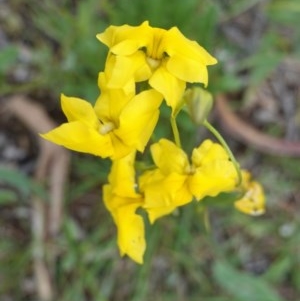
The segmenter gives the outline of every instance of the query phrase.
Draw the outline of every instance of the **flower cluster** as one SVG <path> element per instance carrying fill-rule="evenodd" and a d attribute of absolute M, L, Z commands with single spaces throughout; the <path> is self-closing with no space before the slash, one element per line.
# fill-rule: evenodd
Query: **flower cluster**
<path fill-rule="evenodd" d="M 144 231 L 144 218 L 136 212 L 139 208 L 146 211 L 151 224 L 157 219 L 172 212 L 177 208 L 193 201 L 200 201 L 207 197 L 217 197 L 219 193 L 238 191 L 242 193 L 239 199 L 234 202 L 235 208 L 247 214 L 257 215 L 264 212 L 264 193 L 259 183 L 252 181 L 249 173 L 241 170 L 233 155 L 223 139 L 207 120 L 206 117 L 212 105 L 212 96 L 200 86 L 186 90 L 186 84 L 198 83 L 207 86 L 208 78 L 207 66 L 216 64 L 217 60 L 196 42 L 188 39 L 175 27 L 168 30 L 151 27 L 147 21 L 138 26 L 110 26 L 104 32 L 97 35 L 98 39 L 109 48 L 104 71 L 99 73 L 98 82 L 100 95 L 93 106 L 85 100 L 73 97 L 61 96 L 62 109 L 67 118 L 67 122 L 49 132 L 42 135 L 45 139 L 75 151 L 87 153 L 112 160 L 112 165 L 107 184 L 103 186 L 103 198 L 105 205 L 110 212 L 118 229 L 118 244 L 121 255 L 127 255 L 137 262 L 142 263 L 146 245 Z M 180 136 L 176 121 L 177 113 L 184 108 L 198 125 L 206 126 L 215 136 L 219 143 L 207 139 L 194 148 L 190 158 L 181 147 Z M 175 142 L 164 138 L 152 144 L 150 150 L 154 165 L 141 171 L 136 168 L 136 152 L 143 153 L 150 139 L 158 121 L 161 105 L 164 100 L 171 109 L 170 118 Z"/>

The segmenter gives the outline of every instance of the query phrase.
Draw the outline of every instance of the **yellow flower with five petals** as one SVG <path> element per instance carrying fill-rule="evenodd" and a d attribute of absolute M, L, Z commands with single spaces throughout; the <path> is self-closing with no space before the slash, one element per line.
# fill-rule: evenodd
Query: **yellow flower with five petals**
<path fill-rule="evenodd" d="M 97 35 L 97 38 L 103 43 L 109 47 L 110 51 L 109 56 L 114 55 L 115 62 L 109 84 L 110 88 L 118 88 L 125 85 L 127 81 L 133 78 L 137 81 L 149 80 L 150 86 L 155 89 L 163 95 L 168 105 L 172 107 L 173 113 L 179 104 L 186 86 L 186 82 L 193 83 L 202 83 L 206 86 L 208 82 L 208 78 L 207 65 L 217 64 L 217 60 L 213 57 L 202 47 L 197 42 L 187 39 L 175 26 L 168 30 L 149 26 L 148 21 L 144 21 L 140 26 L 131 26 L 127 25 L 119 26 L 110 26 L 104 32 Z M 120 72 L 120 70 L 126 70 L 126 72 Z"/>
<path fill-rule="evenodd" d="M 88 102 L 82 99 L 73 97 L 61 96 L 61 103 L 62 109 L 69 121 L 41 136 L 45 139 L 75 151 L 93 154 L 105 158 L 109 157 L 114 160 L 122 157 L 135 150 L 143 151 L 153 131 L 158 119 L 159 113 L 159 107 L 162 101 L 161 94 L 152 89 L 140 93 L 132 97 L 130 93 L 124 98 L 119 97 L 122 93 L 117 91 L 107 92 L 105 96 L 99 98 L 94 107 Z M 116 96 L 116 98 L 111 99 L 111 96 Z M 100 82 L 102 80 L 100 74 Z"/>
<path fill-rule="evenodd" d="M 133 165 L 135 156 L 135 151 L 121 159 L 113 161 L 112 168 L 109 177 L 109 184 L 103 185 L 103 199 L 106 206 L 112 215 L 118 231 L 118 238 L 117 240 L 121 256 L 126 254 L 138 263 L 143 263 L 143 255 L 146 248 L 146 244 L 144 236 L 144 222 L 142 217 L 135 213 L 137 209 L 143 205 L 143 197 L 135 191 L 135 174 Z"/>
<path fill-rule="evenodd" d="M 207 196 L 215 196 L 222 192 L 230 191 L 234 189 L 237 182 L 237 173 L 233 164 L 229 159 L 227 154 L 223 147 L 219 144 L 207 139 L 197 148 L 193 150 L 190 164 L 185 152 L 170 141 L 162 138 L 159 142 L 151 146 L 151 151 L 153 159 L 157 168 L 146 172 L 139 178 L 140 190 L 144 195 L 145 200 L 143 207 L 148 212 L 149 218 L 152 223 L 158 218 L 162 216 L 170 213 L 176 208 L 191 202 L 194 196 L 198 201 Z"/>

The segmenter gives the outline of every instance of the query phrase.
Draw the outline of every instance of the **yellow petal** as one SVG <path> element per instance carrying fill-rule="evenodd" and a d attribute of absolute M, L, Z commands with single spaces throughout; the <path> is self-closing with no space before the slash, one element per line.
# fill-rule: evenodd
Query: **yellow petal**
<path fill-rule="evenodd" d="M 144 230 L 144 223 L 142 217 L 135 213 L 137 207 L 135 204 L 121 207 L 118 209 L 116 214 L 118 231 L 118 244 L 120 251 L 121 255 L 127 255 L 139 264 L 143 264 L 143 256 L 146 248 L 146 244 Z"/>
<path fill-rule="evenodd" d="M 204 65 L 195 61 L 184 56 L 175 55 L 171 57 L 170 58 L 167 63 L 166 67 L 167 71 L 177 78 L 183 81 L 191 83 L 203 83 L 205 87 L 207 86 L 208 82 L 208 74 L 207 67 Z"/>
<path fill-rule="evenodd" d="M 234 189 L 237 179 L 237 174 L 233 164 L 229 160 L 228 155 L 222 146 L 207 139 L 197 148 L 193 150 L 192 158 L 192 162 L 196 169 L 195 174 L 190 179 L 190 188 L 194 196 L 199 200 L 206 196 L 215 196 L 221 192 L 229 191 Z"/>
<path fill-rule="evenodd" d="M 110 105 L 109 107 L 110 101 L 110 95 L 107 91 L 106 85 L 106 77 L 104 72 L 100 72 L 98 76 L 98 85 L 100 89 L 101 93 L 99 97 L 97 99 L 94 106 L 94 109 L 99 119 L 103 122 L 107 122 L 112 120 L 110 112 Z"/>
<path fill-rule="evenodd" d="M 135 96 L 126 106 L 123 110 L 120 116 L 120 125 L 118 129 L 113 132 L 123 141 L 129 146 L 135 146 L 139 151 L 143 151 L 149 139 L 153 132 L 155 126 L 157 122 L 159 113 L 158 109 L 162 101 L 162 97 L 159 93 L 154 90 L 146 90 Z"/>
<path fill-rule="evenodd" d="M 185 174 L 185 171 L 189 168 L 189 164 L 187 156 L 183 150 L 179 148 L 172 142 L 166 139 L 162 139 L 157 143 L 153 144 L 151 147 L 151 153 L 154 161 L 157 167 L 161 170 L 163 174 L 167 175 L 173 172 L 180 174 Z"/>
<path fill-rule="evenodd" d="M 97 39 L 107 46 L 110 47 L 116 43 L 116 34 L 118 27 L 119 26 L 112 26 L 114 25 L 110 26 L 103 32 L 96 35 Z M 124 25 L 123 29 L 124 28 L 130 27 L 128 25 Z"/>
<path fill-rule="evenodd" d="M 110 78 L 108 84 L 108 88 L 121 88 L 125 86 L 130 80 L 135 79 L 135 81 L 143 81 L 148 79 L 151 75 L 151 70 L 146 61 L 145 55 L 143 51 L 138 51 L 133 54 L 129 56 L 115 56 L 115 62 L 114 67 Z"/>
<path fill-rule="evenodd" d="M 151 28 L 146 20 L 145 22 L 138 26 L 121 25 L 123 26 L 111 26 L 106 29 L 103 33 L 97 34 L 97 38 L 103 43 L 108 46 L 113 53 L 119 55 L 130 55 L 132 54 L 142 47 L 146 45 L 148 39 L 147 38 L 151 29 Z"/>
<path fill-rule="evenodd" d="M 120 159 L 113 161 L 110 173 L 108 177 L 110 183 L 103 186 L 103 197 L 104 203 L 109 211 L 113 214 L 120 207 L 132 204 L 138 204 L 140 207 L 143 203 L 142 195 L 136 192 L 134 162 L 135 156 L 135 152 L 133 152 L 128 155 Z"/>
<path fill-rule="evenodd" d="M 106 136 L 101 135 L 94 129 L 79 121 L 73 121 L 75 122 L 66 123 L 44 134 L 41 134 L 42 137 L 56 144 L 61 145 L 67 148 L 75 151 L 93 154 L 105 158 L 110 156 L 113 154 L 113 150 L 109 136 L 105 135 Z"/>
<path fill-rule="evenodd" d="M 189 177 L 189 186 L 190 190 L 197 200 L 199 200 L 206 196 L 215 196 L 222 192 L 234 190 L 236 184 L 237 178 L 236 170 L 231 162 L 227 160 L 216 160 L 208 164 L 203 166 L 197 169 L 195 174 Z"/>
<path fill-rule="evenodd" d="M 128 39 L 128 36 L 131 35 L 131 34 L 134 29 L 134 27 L 127 25 L 117 26 L 113 26 L 113 25 L 108 27 L 105 31 L 101 33 L 96 35 L 97 39 L 110 48 L 118 44 L 124 40 Z M 129 49 L 130 53 L 131 52 L 136 50 L 138 48 L 135 48 L 130 51 L 129 47 L 128 46 L 127 53 Z M 130 43 L 135 41 L 130 40 L 129 39 L 129 45 Z M 134 46 L 138 47 L 138 44 Z"/>
<path fill-rule="evenodd" d="M 126 254 L 130 257 L 135 261 L 139 263 L 143 263 L 143 256 L 146 246 L 144 235 L 144 225 L 142 217 L 135 213 L 136 209 L 141 206 L 142 202 L 141 196 L 140 198 L 121 197 L 113 193 L 112 185 L 103 185 L 103 199 L 105 204 L 107 208 L 111 213 L 118 230 L 118 245 L 122 256 Z"/>
<path fill-rule="evenodd" d="M 187 186 L 186 183 L 187 176 L 174 173 L 167 175 L 162 174 L 160 170 L 156 169 L 155 170 L 146 172 L 139 178 L 140 188 L 141 191 L 144 195 L 144 202 L 143 207 L 147 212 L 149 216 L 150 222 L 152 223 L 158 218 L 162 216 L 170 213 L 178 207 L 186 204 L 192 201 L 192 195 Z"/>
<path fill-rule="evenodd" d="M 62 109 L 67 118 L 69 122 L 76 121 L 80 121 L 88 126 L 92 127 L 96 129 L 98 128 L 99 122 L 95 112 L 91 104 L 88 102 L 79 98 L 72 97 L 68 97 L 62 94 L 61 97 L 61 103 Z"/>
<path fill-rule="evenodd" d="M 110 138 L 113 149 L 113 152 L 111 156 L 110 155 L 111 160 L 117 160 L 122 158 L 127 155 L 136 150 L 136 147 L 134 146 L 129 146 L 121 139 L 115 133 L 115 131 L 109 133 Z"/>
<path fill-rule="evenodd" d="M 165 55 L 165 41 L 164 37 L 167 32 L 165 29 L 151 27 L 145 34 L 147 37 L 147 43 L 145 49 L 147 56 L 147 57 L 151 58 L 155 60 L 161 60 Z"/>
<path fill-rule="evenodd" d="M 158 207 L 152 208 L 145 208 L 146 212 L 147 212 L 150 223 L 152 224 L 158 219 L 166 215 L 168 215 L 175 211 L 177 207 L 175 206 L 171 206 L 171 205 L 169 206 Z"/>
<path fill-rule="evenodd" d="M 100 80 L 102 78 L 98 78 L 98 86 L 100 87 L 101 93 L 103 89 L 104 91 L 109 90 L 108 83 L 114 71 L 116 62 L 116 56 L 114 55 L 108 55 L 105 66 L 105 73 L 104 71 L 105 76 L 100 83 L 99 79 Z M 132 98 L 135 94 L 135 85 L 134 78 L 133 78 L 127 82 L 124 86 L 120 87 L 123 91 L 126 96 L 131 96 Z"/>
<path fill-rule="evenodd" d="M 99 119 L 103 122 L 113 122 L 117 127 L 119 124 L 119 118 L 120 114 L 127 103 L 134 97 L 135 93 L 135 86 L 133 80 L 128 82 L 124 89 L 120 88 L 116 89 L 109 89 L 107 86 L 107 77 L 105 73 L 101 71 L 98 78 L 98 84 L 101 90 L 101 94 L 96 101 L 94 109 Z"/>
<path fill-rule="evenodd" d="M 216 64 L 217 60 L 213 57 L 202 47 L 197 43 L 188 39 L 175 27 L 174 27 L 169 30 L 165 36 L 165 40 L 166 48 L 165 50 L 168 55 L 170 59 L 167 64 L 167 69 L 174 75 L 180 79 L 189 82 L 201 82 L 207 85 L 207 73 L 206 66 Z"/>
<path fill-rule="evenodd" d="M 136 206 L 136 208 L 142 206 L 143 202 L 142 196 L 138 194 L 133 195 L 132 191 L 129 196 L 125 196 L 123 190 L 122 193 L 124 195 L 119 195 L 115 193 L 115 188 L 113 184 L 105 184 L 107 185 L 103 185 L 102 189 L 103 193 L 103 198 L 104 204 L 113 217 L 115 222 L 117 223 L 116 217 L 116 213 L 119 208 L 131 205 Z M 134 196 L 132 198 L 131 195 L 132 195 Z M 117 193 L 119 192 L 118 190 Z"/>
<path fill-rule="evenodd" d="M 264 190 L 260 183 L 251 180 L 251 175 L 248 171 L 244 170 L 242 170 L 242 187 L 245 191 L 245 193 L 243 197 L 235 202 L 235 208 L 240 211 L 246 214 L 255 216 L 263 214 L 265 211 L 265 197 Z"/>
<path fill-rule="evenodd" d="M 192 155 L 192 160 L 193 164 L 197 167 L 209 164 L 214 161 L 217 160 L 228 160 L 229 158 L 227 153 L 223 147 L 219 144 L 215 143 L 208 139 L 204 140 L 199 147 L 194 149 Z"/>
<path fill-rule="evenodd" d="M 118 55 L 123 55 L 125 56 L 134 54 L 137 51 L 142 47 L 144 46 L 139 40 L 129 39 L 127 40 L 122 41 L 114 46 L 110 49 L 113 54 Z"/>
<path fill-rule="evenodd" d="M 207 65 L 212 65 L 217 63 L 217 60 L 212 56 L 201 46 L 195 41 L 188 39 L 181 33 L 177 27 L 173 27 L 169 29 L 164 39 L 165 39 L 166 51 L 169 56 L 172 56 L 176 54 L 184 55 L 189 58 L 193 59 Z"/>
<path fill-rule="evenodd" d="M 137 62 L 138 68 L 135 69 L 134 78 L 135 82 L 139 82 L 148 80 L 150 78 L 152 74 L 152 70 L 151 69 L 147 63 L 145 63 L 145 56 L 143 52 L 139 52 L 139 56 L 140 55 L 142 60 L 143 60 L 141 64 L 140 63 L 138 64 Z"/>
<path fill-rule="evenodd" d="M 171 200 L 170 196 L 168 192 L 168 186 L 167 190 L 162 188 L 165 176 L 157 169 L 151 171 L 147 171 L 139 177 L 139 185 L 140 191 L 144 194 L 145 198 L 143 208 L 153 208 L 167 206 L 171 205 Z"/>
<path fill-rule="evenodd" d="M 173 75 L 166 69 L 164 65 L 162 65 L 157 69 L 155 71 L 149 81 L 150 86 L 159 92 L 163 95 L 165 99 L 167 104 L 172 108 L 172 111 L 175 111 L 177 107 L 181 104 L 181 99 L 183 95 L 185 88 L 185 82 L 177 78 Z"/>
<path fill-rule="evenodd" d="M 135 156 L 135 152 L 133 152 L 128 155 L 118 160 L 113 161 L 111 169 L 109 176 L 109 181 L 111 184 L 113 193 L 120 196 L 129 197 L 135 198 L 133 197 L 141 197 L 136 193 L 135 174 L 134 164 Z"/>
<path fill-rule="evenodd" d="M 107 184 L 102 186 L 103 200 L 104 204 L 107 209 L 112 215 L 115 222 L 116 222 L 116 218 L 115 213 L 118 208 L 132 202 L 128 202 L 128 201 L 129 200 L 122 196 L 118 196 L 117 194 L 113 194 L 113 187 L 111 184 Z"/>

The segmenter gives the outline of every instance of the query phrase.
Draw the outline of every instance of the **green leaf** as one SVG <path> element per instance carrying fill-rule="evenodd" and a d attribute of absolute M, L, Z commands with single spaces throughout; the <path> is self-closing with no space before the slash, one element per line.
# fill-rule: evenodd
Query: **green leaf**
<path fill-rule="evenodd" d="M 44 199 L 46 199 L 46 192 L 43 188 L 43 187 L 36 183 L 29 177 L 19 171 L 6 168 L 0 168 L 0 185 L 5 188 L 6 188 L 6 186 L 13 191 L 14 190 L 20 194 L 22 200 L 27 199 L 31 193 L 33 193 L 43 198 Z M 8 200 L 12 201 L 12 195 L 8 196 L 8 192 L 7 191 L 6 195 L 9 199 Z M 5 196 L 5 195 L 4 191 L 3 190 L 4 195 L 0 196 L 0 202 L 2 202 L 1 198 Z"/>
<path fill-rule="evenodd" d="M 20 194 L 26 198 L 30 193 L 30 186 L 31 186 L 29 178 L 25 175 L 15 170 L 10 169 L 6 168 L 1 168 L 0 171 L 0 180 L 1 184 L 6 185 L 7 185 L 14 188 L 20 192 Z"/>
<path fill-rule="evenodd" d="M 256 54 L 245 60 L 244 59 L 243 65 L 247 68 L 251 68 L 252 70 L 250 78 L 252 85 L 256 85 L 259 84 L 269 76 L 276 68 L 282 60 L 282 55 L 281 53 L 277 53 L 274 51 L 269 52 L 265 51 L 265 48 L 269 48 L 272 43 L 272 40 L 267 40 L 267 39 L 264 41 L 266 45 L 262 48 L 263 53 L 259 52 L 261 53 Z M 268 38 L 272 39 L 272 37 Z"/>
<path fill-rule="evenodd" d="M 16 193 L 13 191 L 9 189 L 3 188 L 0 185 L 0 205 L 5 205 L 14 203 L 16 199 Z"/>
<path fill-rule="evenodd" d="M 294 263 L 292 257 L 290 256 L 284 256 L 286 257 L 279 258 L 273 263 L 272 264 L 268 270 L 264 275 L 264 279 L 268 280 L 274 283 L 279 283 L 283 282 L 288 273 L 292 268 Z"/>
<path fill-rule="evenodd" d="M 14 46 L 9 46 L 7 47 L 6 47 L 0 51 L 0 74 L 5 73 L 14 63 L 15 65 L 18 55 L 18 51 L 16 47 Z"/>
<path fill-rule="evenodd" d="M 221 261 L 217 261 L 213 267 L 213 275 L 217 282 L 221 287 L 235 298 L 240 301 L 251 301 L 255 300 L 272 301 L 284 301 L 269 284 L 263 279 L 259 277 L 252 276 L 246 273 L 239 271 L 235 269 L 227 263 Z"/>

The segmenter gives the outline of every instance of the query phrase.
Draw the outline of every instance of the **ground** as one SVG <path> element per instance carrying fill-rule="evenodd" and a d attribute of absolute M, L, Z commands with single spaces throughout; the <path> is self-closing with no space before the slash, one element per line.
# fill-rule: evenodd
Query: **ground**
<path fill-rule="evenodd" d="M 81 1 L 26 2 L 1 0 L 0 5 L 0 160 L 0 300 L 113 300 L 160 300 L 255 301 L 300 300 L 299 248 L 300 244 L 299 190 L 300 170 L 300 116 L 299 105 L 300 45 L 297 13 L 300 7 L 297 1 L 230 1 L 176 1 L 171 7 L 168 1 Z M 249 169 L 266 189 L 267 212 L 261 217 L 250 217 L 237 212 L 230 206 L 208 208 L 209 228 L 204 221 L 207 215 L 196 202 L 147 227 L 147 251 L 144 265 L 140 266 L 118 255 L 115 226 L 101 199 L 101 186 L 106 183 L 110 162 L 92 156 L 68 152 L 45 142 L 37 135 L 65 121 L 59 105 L 59 93 L 82 97 L 93 103 L 98 95 L 97 74 L 102 70 L 107 49 L 94 38 L 110 24 L 139 24 L 147 18 L 153 26 L 169 27 L 176 25 L 188 37 L 196 40 L 218 58 L 218 65 L 209 69 L 210 79 L 208 89 L 214 94 L 215 104 L 210 120 L 222 133 L 242 166 Z M 185 147 L 189 150 L 195 142 L 210 135 L 203 129 L 196 129 L 182 113 L 179 123 Z M 161 124 L 157 132 L 157 136 L 171 133 L 162 113 Z"/>

